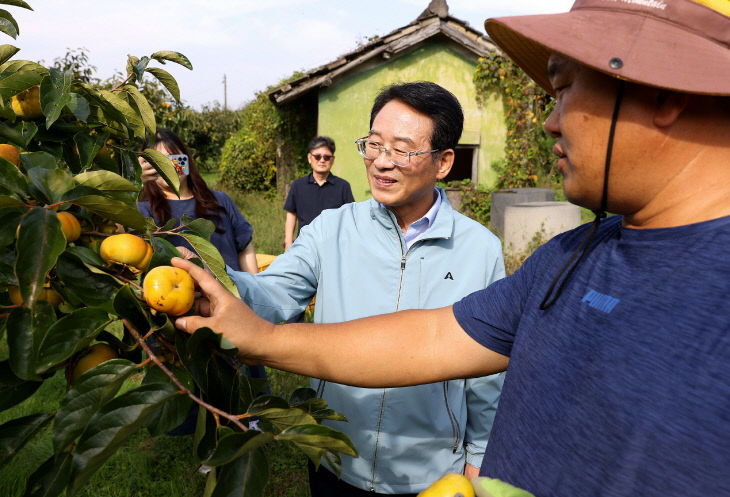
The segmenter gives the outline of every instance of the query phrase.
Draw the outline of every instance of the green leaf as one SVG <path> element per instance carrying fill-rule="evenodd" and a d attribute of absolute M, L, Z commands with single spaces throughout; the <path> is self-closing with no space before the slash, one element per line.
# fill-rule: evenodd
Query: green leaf
<path fill-rule="evenodd" d="M 42 77 L 48 75 L 48 69 L 36 62 L 24 60 L 10 60 L 0 65 L 0 73 L 11 73 L 31 71 L 37 73 Z M 4 3 L 1 0 L 0 4 Z M 40 82 L 39 78 L 38 82 Z"/>
<path fill-rule="evenodd" d="M 210 240 L 211 235 L 214 233 L 216 228 L 213 222 L 204 218 L 192 218 L 186 215 L 184 215 L 181 221 L 181 225 L 186 227 L 187 229 L 207 240 Z"/>
<path fill-rule="evenodd" d="M 113 302 L 114 308 L 119 317 L 127 319 L 136 330 L 143 336 L 150 330 L 151 326 L 148 313 L 141 306 L 139 301 L 132 291 L 129 285 L 125 285 L 124 287 L 120 288 L 115 297 Z"/>
<path fill-rule="evenodd" d="M 28 182 L 26 178 L 16 166 L 3 158 L 0 158 L 0 186 L 22 197 L 26 197 L 28 194 Z"/>
<path fill-rule="evenodd" d="M 52 155 L 46 152 L 28 152 L 20 154 L 20 159 L 27 171 L 35 167 L 37 167 L 52 170 L 56 170 L 56 158 Z"/>
<path fill-rule="evenodd" d="M 160 237 L 154 236 L 150 239 L 154 252 L 152 258 L 148 267 L 148 271 L 157 266 L 170 265 L 170 259 L 173 257 L 181 257 L 178 251 L 170 242 Z"/>
<path fill-rule="evenodd" d="M 65 193 L 76 187 L 72 174 L 65 168 L 59 168 L 51 170 L 39 167 L 28 170 L 28 177 L 33 185 L 44 194 L 44 195 L 50 202 L 55 203 L 61 200 Z"/>
<path fill-rule="evenodd" d="M 0 31 L 5 33 L 15 39 L 19 33 L 19 28 L 17 23 L 13 16 L 7 10 L 0 9 Z"/>
<path fill-rule="evenodd" d="M 292 426 L 311 424 L 317 424 L 316 420 L 308 413 L 298 408 L 273 408 L 271 409 L 266 409 L 258 412 L 257 415 L 265 419 L 281 430 L 285 429 Z"/>
<path fill-rule="evenodd" d="M 311 388 L 307 387 L 302 387 L 297 389 L 290 395 L 289 403 L 294 406 L 298 406 L 309 402 L 312 400 L 317 399 L 315 390 Z"/>
<path fill-rule="evenodd" d="M 74 492 L 84 485 L 95 471 L 101 467 L 110 456 L 114 454 L 121 445 L 142 427 L 151 414 L 164 402 L 177 393 L 175 388 L 168 384 L 156 383 L 141 386 L 126 392 L 109 402 L 93 417 L 76 445 L 73 464 L 75 473 L 71 489 Z"/>
<path fill-rule="evenodd" d="M 339 454 L 328 450 L 323 450 L 322 456 L 325 460 L 334 473 L 339 476 L 341 473 L 341 458 Z"/>
<path fill-rule="evenodd" d="M 42 382 L 34 381 L 28 381 L 20 379 L 12 372 L 9 361 L 0 362 L 0 411 L 2 411 L 16 405 L 29 397 L 42 385 Z"/>
<path fill-rule="evenodd" d="M 201 460 L 207 459 L 213 452 L 217 444 L 217 435 L 218 433 L 216 421 L 212 414 L 207 411 L 204 407 L 200 406 L 198 412 L 198 416 L 194 438 L 194 454 Z"/>
<path fill-rule="evenodd" d="M 6 321 L 8 347 L 10 352 L 9 357 L 9 364 L 15 375 L 24 380 L 35 381 L 42 379 L 35 372 L 35 359 L 36 353 L 35 336 L 41 334 L 52 325 L 55 320 L 55 315 L 52 306 L 44 301 L 39 301 L 34 309 L 24 307 L 13 309 Z"/>
<path fill-rule="evenodd" d="M 19 48 L 8 44 L 0 45 L 0 64 L 4 63 L 8 60 L 20 50 Z"/>
<path fill-rule="evenodd" d="M 54 424 L 53 443 L 54 451 L 57 455 L 68 448 L 69 444 L 79 436 L 86 428 L 89 421 L 98 410 L 115 396 L 125 380 L 137 371 L 136 365 L 125 359 L 112 359 L 102 363 L 87 371 L 77 380 L 63 398 L 57 412 Z"/>
<path fill-rule="evenodd" d="M 145 218 L 137 209 L 121 201 L 108 198 L 98 195 L 88 195 L 73 199 L 68 199 L 74 204 L 85 208 L 90 211 L 110 220 L 139 231 L 143 231 L 146 226 Z"/>
<path fill-rule="evenodd" d="M 357 457 L 357 452 L 349 438 L 343 433 L 323 425 L 313 424 L 315 425 L 299 425 L 288 428 L 275 437 L 280 440 L 287 440 L 292 442 L 301 448 L 308 447 L 318 449 L 326 449 L 336 451 L 353 457 Z"/>
<path fill-rule="evenodd" d="M 154 136 L 156 132 L 156 122 L 154 112 L 144 95 L 133 85 L 125 85 L 122 90 L 128 93 L 132 98 L 132 104 L 138 112 L 141 118 L 148 135 L 149 136 Z"/>
<path fill-rule="evenodd" d="M 21 132 L 9 125 L 3 122 L 0 122 L 0 138 L 13 144 L 20 147 L 25 147 L 26 145 L 24 138 Z"/>
<path fill-rule="evenodd" d="M 102 310 L 89 307 L 85 307 L 74 311 L 58 320 L 49 328 L 45 334 L 41 333 L 37 338 L 37 345 L 36 372 L 41 374 L 50 368 L 64 361 L 89 344 L 93 339 L 110 321 L 108 314 Z"/>
<path fill-rule="evenodd" d="M 172 75 L 166 71 L 162 69 L 158 68 L 148 68 L 146 71 L 156 77 L 160 83 L 167 89 L 176 101 L 180 102 L 180 92 L 179 87 L 176 81 Z"/>
<path fill-rule="evenodd" d="M 91 112 L 88 100 L 79 94 L 74 92 L 69 92 L 69 100 L 65 107 L 78 119 L 83 122 L 86 122 Z"/>
<path fill-rule="evenodd" d="M 206 393 L 211 388 L 218 390 L 223 389 L 222 382 L 230 382 L 231 378 L 227 376 L 220 377 L 216 380 L 210 376 L 217 374 L 213 351 L 227 358 L 235 356 L 237 349 L 220 335 L 207 328 L 200 328 L 191 336 L 187 337 L 182 334 L 176 334 L 176 349 L 181 361 L 193 377 L 197 385 Z M 229 392 L 227 402 L 234 402 L 233 392 Z M 236 392 L 238 387 L 236 384 Z"/>
<path fill-rule="evenodd" d="M 39 84 L 45 75 L 31 70 L 27 70 L 25 71 L 12 73 L 0 80 L 0 95 L 4 100 L 24 91 L 31 87 Z"/>
<path fill-rule="evenodd" d="M 164 64 L 166 60 L 177 63 L 190 70 L 194 69 L 192 65 L 186 56 L 178 52 L 172 51 L 159 51 L 154 53 L 149 57 L 160 62 Z"/>
<path fill-rule="evenodd" d="M 212 243 L 199 236 L 184 232 L 180 232 L 179 236 L 183 237 L 193 248 L 207 266 L 226 289 L 236 297 L 240 297 L 237 288 L 228 275 L 226 271 L 226 266 L 224 261 L 219 252 Z"/>
<path fill-rule="evenodd" d="M 72 71 L 62 72 L 55 68 L 51 68 L 49 78 L 44 78 L 40 87 L 40 100 L 43 113 L 46 117 L 46 129 L 49 129 L 54 122 L 58 119 L 64 107 L 71 102 L 70 87 L 73 77 Z"/>
<path fill-rule="evenodd" d="M 0 426 L 0 468 L 3 468 L 22 447 L 30 440 L 53 418 L 53 414 L 33 414 L 9 421 Z"/>
<path fill-rule="evenodd" d="M 17 258 L 15 268 L 15 272 L 18 278 L 21 294 L 26 305 L 32 307 L 45 282 L 46 275 L 55 265 L 59 255 L 63 252 L 66 246 L 66 239 L 61 229 L 61 224 L 55 212 L 39 207 L 35 207 L 23 216 L 21 220 L 19 235 L 17 242 Z"/>
<path fill-rule="evenodd" d="M 0 208 L 17 207 L 21 207 L 25 205 L 22 201 L 16 198 L 5 195 L 0 195 Z"/>
<path fill-rule="evenodd" d="M 60 458 L 50 457 L 27 479 L 26 490 L 24 497 L 55 497 L 61 495 L 64 491 L 70 479 L 72 467 L 72 457 L 71 453 L 66 453 Z"/>
<path fill-rule="evenodd" d="M 141 118 L 126 100 L 116 93 L 106 90 L 99 90 L 99 95 L 118 111 L 124 118 L 135 136 L 144 139 L 145 137 L 145 129 Z"/>
<path fill-rule="evenodd" d="M 137 78 L 138 81 L 142 81 L 143 73 L 147 66 L 151 58 L 145 56 L 140 59 L 135 58 L 134 64 L 132 64 L 130 68 Z"/>
<path fill-rule="evenodd" d="M 87 247 L 78 245 L 71 246 L 69 245 L 66 250 L 66 252 L 59 257 L 59 265 L 65 254 L 70 254 L 78 257 L 93 274 L 107 274 L 105 271 L 97 269 L 105 266 L 106 263 L 101 258 L 98 253 Z M 65 285 L 65 281 L 62 277 L 61 279 Z"/>
<path fill-rule="evenodd" d="M 94 119 L 105 125 L 111 130 L 113 130 L 125 137 L 129 136 L 128 122 L 123 113 L 117 110 L 102 94 L 100 90 L 90 85 L 83 83 L 78 83 L 74 86 L 82 92 L 89 101 L 91 113 Z M 114 97 L 119 98 L 115 94 Z"/>
<path fill-rule="evenodd" d="M 262 449 L 257 448 L 221 468 L 217 478 L 217 484 L 211 497 L 262 497 L 268 479 L 269 465 L 266 454 Z"/>
<path fill-rule="evenodd" d="M 188 395 L 180 394 L 171 398 L 164 403 L 161 408 L 151 415 L 146 424 L 148 431 L 154 436 L 162 435 L 174 429 L 184 422 L 193 406 L 194 402 Z M 156 367 L 149 369 L 143 381 L 143 384 L 149 383 L 162 382 L 170 383 L 171 381 L 161 369 Z M 191 376 L 183 369 L 177 368 L 168 363 L 167 366 L 170 370 L 181 382 L 187 388 L 192 391 L 194 387 Z"/>
<path fill-rule="evenodd" d="M 117 191 L 138 192 L 138 187 L 119 175 L 110 171 L 102 170 L 96 170 L 94 171 L 89 171 L 78 174 L 74 178 L 79 185 L 84 185 L 104 191 Z"/>
<path fill-rule="evenodd" d="M 78 254 L 81 247 L 77 247 L 73 251 L 69 249 L 59 257 L 56 269 L 58 277 L 63 283 L 63 292 L 75 301 L 94 306 L 103 306 L 113 298 L 118 290 L 124 284 L 112 276 L 81 259 Z"/>
<path fill-rule="evenodd" d="M 235 459 L 246 453 L 259 448 L 273 440 L 273 436 L 271 433 L 254 430 L 250 430 L 246 432 L 235 432 L 222 437 L 219 442 L 213 454 L 203 463 L 212 467 L 225 465 L 231 462 Z"/>
<path fill-rule="evenodd" d="M 104 145 L 109 135 L 106 133 L 99 135 L 90 136 L 86 130 L 83 130 L 76 133 L 73 138 L 75 144 L 78 151 L 80 165 L 83 170 L 90 166 L 97 155 Z M 79 174 L 74 179 L 80 184 L 86 184 L 79 181 Z"/>
<path fill-rule="evenodd" d="M 123 150 L 120 155 L 121 163 L 121 172 L 124 177 L 136 184 L 141 183 L 141 167 L 136 153 L 127 150 Z"/>
<path fill-rule="evenodd" d="M 139 154 L 149 163 L 150 163 L 162 178 L 179 197 L 180 179 L 170 159 L 164 154 L 154 149 L 148 148 Z"/>
<path fill-rule="evenodd" d="M 24 8 L 29 10 L 33 10 L 30 6 L 29 4 L 22 0 L 0 0 L 0 4 L 14 6 Z"/>
<path fill-rule="evenodd" d="M 0 247 L 6 247 L 15 241 L 15 233 L 18 229 L 18 225 L 20 224 L 20 218 L 23 217 L 23 212 L 19 209 L 2 209 L 0 212 Z M 13 258 L 13 262 L 15 262 L 15 258 Z"/>

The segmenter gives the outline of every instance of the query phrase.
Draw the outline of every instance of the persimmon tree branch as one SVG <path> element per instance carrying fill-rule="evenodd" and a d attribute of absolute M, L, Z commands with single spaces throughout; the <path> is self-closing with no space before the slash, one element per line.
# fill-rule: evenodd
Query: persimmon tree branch
<path fill-rule="evenodd" d="M 134 72 L 130 73 L 126 79 L 117 86 L 110 91 L 114 92 L 119 91 L 128 83 L 129 83 L 134 76 Z"/>
<path fill-rule="evenodd" d="M 230 421 L 244 431 L 248 431 L 247 427 L 241 423 L 237 416 L 232 415 L 213 406 L 204 401 L 195 395 L 179 381 L 177 377 L 166 367 L 154 353 L 149 346 L 136 329 L 127 319 L 122 319 L 124 325 L 130 333 L 145 351 L 150 359 L 167 375 L 180 390 L 195 402 L 211 412 L 216 418 L 221 417 Z"/>

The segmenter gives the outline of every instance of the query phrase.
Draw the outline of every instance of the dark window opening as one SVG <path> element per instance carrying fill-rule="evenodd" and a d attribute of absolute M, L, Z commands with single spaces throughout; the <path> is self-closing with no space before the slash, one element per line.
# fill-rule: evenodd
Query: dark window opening
<path fill-rule="evenodd" d="M 450 172 L 443 181 L 445 182 L 454 181 L 460 181 L 465 179 L 469 179 L 476 183 L 476 158 L 477 146 L 457 146 L 455 150 L 455 156 L 454 163 Z"/>

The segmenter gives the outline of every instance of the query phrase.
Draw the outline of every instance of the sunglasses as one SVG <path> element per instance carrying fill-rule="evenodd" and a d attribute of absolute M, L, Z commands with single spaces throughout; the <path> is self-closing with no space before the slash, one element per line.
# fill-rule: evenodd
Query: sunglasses
<path fill-rule="evenodd" d="M 313 154 L 309 154 L 317 161 L 321 161 L 319 160 L 323 159 L 328 162 L 329 161 L 334 157 L 333 155 L 321 154 Z"/>

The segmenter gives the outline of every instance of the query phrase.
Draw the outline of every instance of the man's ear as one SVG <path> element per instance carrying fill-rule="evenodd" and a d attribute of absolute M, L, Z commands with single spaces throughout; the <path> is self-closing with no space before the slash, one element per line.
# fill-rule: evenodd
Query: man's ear
<path fill-rule="evenodd" d="M 664 90 L 660 90 L 657 94 L 656 101 L 657 102 L 654 117 L 654 124 L 658 127 L 665 127 L 673 125 L 680 115 L 688 105 L 689 95 L 682 93 Z"/>
<path fill-rule="evenodd" d="M 440 180 L 446 177 L 449 173 L 453 165 L 455 157 L 455 153 L 453 149 L 447 149 L 440 152 L 437 161 L 437 179 Z"/>

